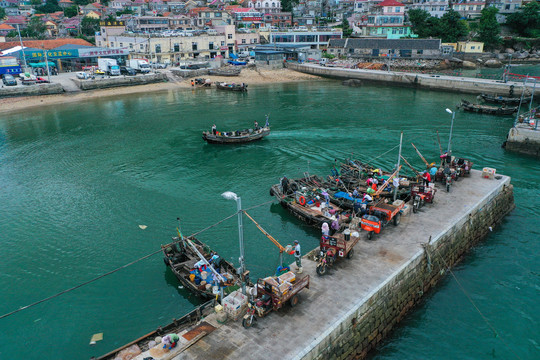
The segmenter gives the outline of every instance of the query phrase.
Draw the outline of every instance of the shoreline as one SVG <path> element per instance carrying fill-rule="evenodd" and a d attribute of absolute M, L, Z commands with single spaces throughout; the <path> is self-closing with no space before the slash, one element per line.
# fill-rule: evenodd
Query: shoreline
<path fill-rule="evenodd" d="M 191 78 L 186 78 L 178 81 L 171 81 L 141 85 L 73 92 L 67 92 L 63 94 L 35 96 L 13 97 L 0 99 L 0 114 L 5 114 L 31 108 L 42 106 L 62 104 L 105 97 L 109 97 L 113 98 L 117 96 L 171 90 L 186 89 L 193 88 L 190 83 Z M 233 83 L 245 83 L 249 85 L 254 85 L 280 83 L 287 83 L 322 79 L 321 77 L 314 75 L 302 73 L 284 68 L 277 70 L 261 70 L 243 69 L 240 75 L 235 77 L 213 76 L 204 75 L 199 77 L 211 78 L 212 82 L 219 81 Z"/>

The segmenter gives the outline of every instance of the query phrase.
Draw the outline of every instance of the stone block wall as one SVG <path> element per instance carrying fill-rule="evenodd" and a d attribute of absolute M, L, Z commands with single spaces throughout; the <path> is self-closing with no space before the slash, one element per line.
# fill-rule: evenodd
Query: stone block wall
<path fill-rule="evenodd" d="M 83 80 L 73 79 L 77 86 L 82 90 L 88 90 L 110 88 L 114 87 L 129 86 L 140 85 L 159 82 L 163 81 L 167 81 L 167 76 L 163 73 L 154 74 L 147 75 L 112 77 L 108 78 Z"/>
<path fill-rule="evenodd" d="M 337 327 L 327 330 L 326 337 L 302 358 L 306 359 L 329 360 L 356 359 L 363 359 L 393 328 L 422 297 L 428 291 L 446 274 L 446 269 L 456 264 L 471 247 L 481 240 L 502 220 L 504 216 L 514 208 L 513 187 L 509 182 L 502 187 L 500 192 L 493 194 L 482 202 L 471 212 L 465 215 L 436 239 L 432 239 L 411 260 L 405 264 L 368 296 L 358 308 L 352 309 Z"/>
<path fill-rule="evenodd" d="M 540 130 L 527 129 L 523 128 L 514 127 L 509 130 L 508 136 L 504 146 L 507 150 L 529 155 L 540 157 Z"/>
<path fill-rule="evenodd" d="M 54 83 L 50 84 L 41 84 L 24 86 L 8 87 L 4 87 L 0 89 L 0 97 L 32 96 L 59 94 L 64 92 L 63 87 L 58 83 Z"/>

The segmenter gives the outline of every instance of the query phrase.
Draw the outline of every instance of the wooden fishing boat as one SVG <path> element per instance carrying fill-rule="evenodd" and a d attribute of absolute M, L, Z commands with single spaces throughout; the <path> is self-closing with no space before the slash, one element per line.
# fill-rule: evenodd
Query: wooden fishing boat
<path fill-rule="evenodd" d="M 522 100 L 522 103 L 526 103 L 530 101 L 531 100 L 531 96 L 529 96 L 525 97 L 521 100 L 521 97 L 509 97 L 497 95 L 491 95 L 482 93 L 482 94 L 478 96 L 485 101 L 490 103 L 507 104 L 511 105 L 514 104 L 519 104 Z"/>
<path fill-rule="evenodd" d="M 225 132 L 218 132 L 214 133 L 209 131 L 206 131 L 202 133 L 203 140 L 209 143 L 218 144 L 234 144 L 245 143 L 254 141 L 259 140 L 270 134 L 270 126 L 266 126 L 261 128 L 255 129 L 246 129 L 237 131 Z"/>
<path fill-rule="evenodd" d="M 496 115 L 510 115 L 517 111 L 518 107 L 504 107 L 506 106 L 501 107 L 485 105 L 471 103 L 463 99 L 460 106 L 463 110 L 471 112 L 482 113 Z"/>
<path fill-rule="evenodd" d="M 225 67 L 227 68 L 213 69 L 208 70 L 208 74 L 210 75 L 219 76 L 238 76 L 241 72 L 241 68 L 237 67 L 228 67 L 230 68 Z"/>
<path fill-rule="evenodd" d="M 159 336 L 163 337 L 167 334 L 174 333 L 179 333 L 191 328 L 196 330 L 207 323 L 197 323 L 201 320 L 214 312 L 214 306 L 217 304 L 214 298 L 197 307 L 187 314 L 177 319 L 176 318 L 170 323 L 164 326 L 162 326 L 128 343 L 97 358 L 96 360 L 114 360 L 119 358 L 118 355 L 121 351 L 135 345 L 143 352 L 150 350 L 151 345 L 155 342 L 155 338 Z"/>
<path fill-rule="evenodd" d="M 221 90 L 233 91 L 240 92 L 247 92 L 247 89 L 248 85 L 243 83 L 239 84 L 234 84 L 236 83 L 229 84 L 225 82 L 216 82 L 216 87 Z"/>
<path fill-rule="evenodd" d="M 296 217 L 309 225 L 319 228 L 325 222 L 329 224 L 337 220 L 340 226 L 350 221 L 350 217 L 351 213 L 332 203 L 328 209 L 324 204 L 324 200 L 318 188 L 310 188 L 309 184 L 314 184 L 321 180 L 316 176 L 307 176 L 301 179 L 296 179 L 290 181 L 288 194 L 284 194 L 281 184 L 276 184 L 271 187 L 270 191 L 270 195 L 274 196 L 281 202 L 279 203 Z"/>
<path fill-rule="evenodd" d="M 173 238 L 173 242 L 169 244 L 161 246 L 164 257 L 163 259 L 166 266 L 168 266 L 184 287 L 196 295 L 204 299 L 208 299 L 215 298 L 222 287 L 225 295 L 237 289 L 241 283 L 241 279 L 233 264 L 220 257 L 206 245 L 195 238 L 191 237 L 187 238 L 183 237 L 179 236 Z M 207 262 L 206 270 L 202 272 L 195 269 L 195 264 L 201 260 L 201 255 Z M 217 258 L 211 261 L 213 255 L 217 255 Z"/>

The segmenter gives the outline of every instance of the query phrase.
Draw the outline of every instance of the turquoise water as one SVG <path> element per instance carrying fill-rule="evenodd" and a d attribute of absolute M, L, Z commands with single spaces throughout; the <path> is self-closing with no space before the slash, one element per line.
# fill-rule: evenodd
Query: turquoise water
<path fill-rule="evenodd" d="M 116 97 L 30 110 L 3 116 L 0 120 L 0 240 L 2 260 L 0 264 L 1 314 L 7 313 L 117 268 L 157 250 L 175 235 L 176 218 L 180 216 L 184 234 L 192 234 L 236 212 L 236 203 L 222 199 L 220 193 L 230 190 L 241 196 L 244 208 L 264 204 L 248 212 L 284 245 L 299 239 L 305 251 L 318 246 L 318 231 L 297 221 L 276 204 L 270 204 L 269 187 L 284 175 L 295 177 L 307 171 L 325 176 L 335 160 L 353 156 L 390 169 L 397 159 L 397 149 L 382 155 L 398 143 L 400 131 L 404 131 L 404 156 L 419 168 L 422 164 L 409 144 L 412 140 L 430 161 L 438 155 L 437 129 L 446 145 L 451 120 L 444 108 L 454 109 L 464 95 L 375 86 L 350 88 L 333 81 L 251 86 L 248 94 L 235 94 L 211 90 L 185 90 Z M 513 177 L 517 209 L 454 270 L 461 284 L 501 336 L 496 337 L 450 275 L 414 310 L 372 357 L 380 359 L 426 358 L 509 358 L 536 359 L 539 352 L 538 259 L 540 172 L 537 159 L 505 152 L 500 147 L 514 119 L 458 112 L 454 123 L 453 152 L 473 159 L 476 168 L 488 166 Z M 158 254 L 93 283 L 0 320 L 0 359 L 86 359 L 108 352 L 190 311 L 199 301 L 181 288 Z M 273 133 L 261 142 L 238 146 L 205 145 L 199 134 L 215 123 L 219 130 L 245 128 L 257 120 L 260 124 L 269 112 Z M 272 273 L 278 262 L 278 250 L 245 218 L 246 261 L 253 278 Z M 198 237 L 236 264 L 238 255 L 237 225 L 234 217 Z M 104 340 L 89 347 L 91 335 L 104 332 Z"/>

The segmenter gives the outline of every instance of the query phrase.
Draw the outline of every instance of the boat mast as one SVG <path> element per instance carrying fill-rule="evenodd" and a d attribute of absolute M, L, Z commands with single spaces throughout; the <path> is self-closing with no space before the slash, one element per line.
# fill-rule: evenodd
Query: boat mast
<path fill-rule="evenodd" d="M 398 185 L 396 186 L 395 187 L 394 192 L 393 201 L 396 201 L 398 188 L 399 188 L 399 170 L 401 168 L 400 163 L 401 158 L 402 144 L 403 132 L 401 132 L 400 139 L 399 153 L 398 157 L 397 170 L 396 176 L 398 179 Z"/>

